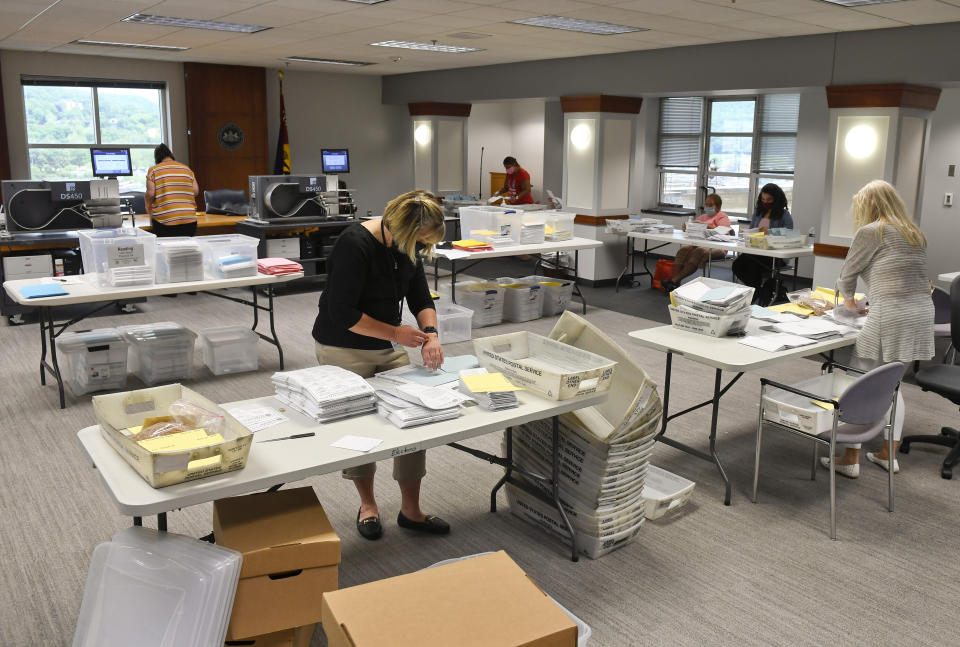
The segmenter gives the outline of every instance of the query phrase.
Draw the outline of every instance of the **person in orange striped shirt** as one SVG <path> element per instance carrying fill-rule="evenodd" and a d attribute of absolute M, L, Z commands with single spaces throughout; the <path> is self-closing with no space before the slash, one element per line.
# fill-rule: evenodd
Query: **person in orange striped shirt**
<path fill-rule="evenodd" d="M 194 173 L 186 165 L 176 161 L 169 147 L 162 143 L 153 150 L 156 164 L 147 171 L 146 182 L 145 205 L 151 220 L 152 231 L 157 237 L 172 236 L 194 236 L 197 228 L 197 211 L 196 198 L 199 193 L 199 188 Z"/>

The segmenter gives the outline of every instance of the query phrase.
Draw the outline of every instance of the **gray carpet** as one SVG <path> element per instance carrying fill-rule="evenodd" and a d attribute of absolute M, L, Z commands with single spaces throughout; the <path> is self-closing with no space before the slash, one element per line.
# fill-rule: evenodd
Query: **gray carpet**
<path fill-rule="evenodd" d="M 747 374 L 722 401 L 719 450 L 735 486 L 733 507 L 722 506 L 722 484 L 713 466 L 662 445 L 653 455 L 655 464 L 698 482 L 691 502 L 675 517 L 647 524 L 635 542 L 596 561 L 569 562 L 563 545 L 509 514 L 504 498 L 499 514 L 487 512 L 487 494 L 501 470 L 447 447 L 430 451 L 423 496 L 425 510 L 445 517 L 455 529 L 448 538 L 420 537 L 397 528 L 393 521 L 400 499 L 386 468 L 378 481 L 380 507 L 387 522 L 385 539 L 372 544 L 359 538 L 353 527 L 358 502 L 350 484 L 334 474 L 310 479 L 343 541 L 342 587 L 409 572 L 445 558 L 504 548 L 540 586 L 593 627 L 593 647 L 648 644 L 684 645 L 945 644 L 957 641 L 956 601 L 960 599 L 960 481 L 941 481 L 938 473 L 944 450 L 918 447 L 901 460 L 896 513 L 886 512 L 886 473 L 866 462 L 859 481 L 839 480 L 839 542 L 828 539 L 827 478 L 808 481 L 808 447 L 792 435 L 767 433 L 759 505 L 748 502 L 759 375 Z M 0 514 L 0 646 L 70 645 L 92 549 L 131 522 L 116 511 L 76 440 L 77 429 L 95 423 L 89 397 L 70 397 L 67 411 L 57 409 L 55 388 L 38 385 L 36 324 L 0 329 L 5 356 L 0 441 Z M 97 317 L 95 327 L 173 319 L 195 329 L 249 320 L 242 307 L 199 295 L 149 301 L 138 314 Z M 289 369 L 315 364 L 310 335 L 317 295 L 307 293 L 279 298 L 279 335 L 285 343 Z M 220 403 L 271 393 L 270 373 L 278 367 L 275 350 L 261 343 L 261 372 L 214 379 L 203 367 L 188 385 Z M 657 380 L 663 380 L 664 355 L 633 345 L 625 333 L 653 322 L 593 307 L 587 317 L 615 338 Z M 958 410 L 943 399 L 907 385 L 907 433 L 936 433 L 942 423 L 956 423 Z M 711 390 L 713 372 L 680 357 L 674 362 L 675 411 Z M 170 530 L 198 537 L 211 529 L 210 505 L 170 513 Z M 710 414 L 704 410 L 671 424 L 671 435 L 703 447 Z M 795 380 L 818 373 L 815 361 L 797 360 L 763 373 L 775 379 Z M 545 334 L 553 325 L 552 319 L 475 331 L 478 336 L 522 329 Z M 496 434 L 473 441 L 473 445 L 494 451 L 500 442 Z M 448 354 L 470 352 L 470 343 L 449 346 Z M 327 644 L 319 630 L 313 645 Z"/>

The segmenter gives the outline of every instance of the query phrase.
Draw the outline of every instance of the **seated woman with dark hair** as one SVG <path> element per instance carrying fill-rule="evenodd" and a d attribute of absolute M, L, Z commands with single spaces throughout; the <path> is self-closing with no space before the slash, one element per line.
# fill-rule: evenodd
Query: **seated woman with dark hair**
<path fill-rule="evenodd" d="M 741 254 L 734 262 L 732 267 L 735 277 L 743 283 L 755 289 L 753 303 L 765 306 L 770 304 L 777 296 L 773 294 L 774 283 L 771 279 L 775 258 L 746 254 Z M 770 183 L 763 186 L 758 197 L 750 225 L 750 229 L 759 229 L 762 233 L 775 228 L 793 229 L 792 217 L 788 209 L 787 200 L 783 190 L 776 184 Z"/>
<path fill-rule="evenodd" d="M 679 249 L 674 260 L 672 278 L 661 282 L 668 293 L 679 286 L 682 280 L 704 266 L 712 256 L 713 259 L 722 259 L 727 253 L 721 250 L 712 250 L 687 244 Z M 706 223 L 708 229 L 713 229 L 719 226 L 730 226 L 729 216 L 721 210 L 722 200 L 718 194 L 709 194 L 705 200 L 703 214 L 695 220 L 699 223 Z"/>

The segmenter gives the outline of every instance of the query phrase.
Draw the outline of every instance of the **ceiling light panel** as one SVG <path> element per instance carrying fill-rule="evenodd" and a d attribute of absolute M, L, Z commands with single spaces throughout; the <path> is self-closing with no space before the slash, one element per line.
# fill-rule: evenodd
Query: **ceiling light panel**
<path fill-rule="evenodd" d="M 536 16 L 538 17 L 516 19 L 508 22 L 518 24 L 585 33 L 600 35 L 611 35 L 647 31 L 647 29 L 638 27 L 552 15 Z"/>
<path fill-rule="evenodd" d="M 436 43 L 427 43 L 407 41 L 388 40 L 372 43 L 371 45 L 376 46 L 435 52 L 446 53 L 463 53 L 484 51 L 484 49 L 449 45 L 443 45 Z"/>
<path fill-rule="evenodd" d="M 291 56 L 280 59 L 284 61 L 297 62 L 301 62 L 347 66 L 366 66 L 373 65 L 376 63 L 370 62 L 357 61 L 334 59 L 320 58 L 300 56 Z"/>
<path fill-rule="evenodd" d="M 242 33 L 255 33 L 270 29 L 272 27 L 206 20 L 151 15 L 137 13 L 123 19 L 124 22 L 172 27 L 201 29 Z"/>
<path fill-rule="evenodd" d="M 85 40 L 75 40 L 70 43 L 73 44 L 91 46 L 131 48 L 153 50 L 184 51 L 191 48 L 184 46 L 162 45 L 157 45 L 137 43 L 131 43 L 107 41 Z"/>

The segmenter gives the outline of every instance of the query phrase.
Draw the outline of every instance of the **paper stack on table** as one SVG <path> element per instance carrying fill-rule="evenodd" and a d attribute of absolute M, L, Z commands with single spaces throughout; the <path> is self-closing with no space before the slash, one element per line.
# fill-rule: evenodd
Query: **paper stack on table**
<path fill-rule="evenodd" d="M 158 239 L 156 244 L 157 266 L 157 274 L 156 279 L 158 283 L 190 282 L 203 280 L 203 254 L 200 244 L 192 238 L 184 239 L 178 238 L 172 239 Z"/>
<path fill-rule="evenodd" d="M 685 233 L 688 238 L 698 238 L 703 239 L 707 237 L 707 224 L 699 222 L 687 222 L 685 226 Z"/>
<path fill-rule="evenodd" d="M 459 388 L 461 392 L 474 398 L 482 408 L 493 411 L 518 407 L 520 405 L 515 392 L 523 389 L 512 384 L 503 374 L 498 372 L 490 373 L 484 368 L 464 370 L 460 372 Z"/>
<path fill-rule="evenodd" d="M 799 319 L 795 321 L 790 321 L 773 324 L 773 329 L 778 332 L 805 337 L 809 339 L 818 340 L 840 336 L 848 332 L 849 329 L 832 321 L 812 317 L 807 319 Z"/>
<path fill-rule="evenodd" d="M 296 410 L 319 422 L 327 422 L 371 412 L 376 409 L 376 399 L 373 388 L 360 376 L 348 370 L 333 365 L 323 365 L 292 371 L 275 373 L 271 378 L 276 390 L 276 398 Z"/>
<path fill-rule="evenodd" d="M 303 271 L 302 265 L 294 261 L 282 258 L 262 258 L 258 260 L 258 272 L 270 275 L 282 275 L 299 273 Z"/>
<path fill-rule="evenodd" d="M 116 533 L 111 542 L 101 543 L 94 549 L 73 641 L 74 647 L 108 647 L 124 645 L 176 645 L 180 647 L 207 647 L 224 644 L 226 632 L 241 568 L 241 553 L 184 536 L 140 527 L 130 527 Z"/>
<path fill-rule="evenodd" d="M 404 428 L 456 418 L 460 415 L 460 406 L 466 399 L 450 389 L 426 386 L 414 383 L 404 384 L 385 384 L 374 390 L 378 399 L 377 412 L 399 428 Z"/>
<path fill-rule="evenodd" d="M 538 223 L 533 223 L 523 224 L 520 229 L 520 244 L 536 244 L 543 243 L 545 239 L 545 223 L 542 222 Z"/>

